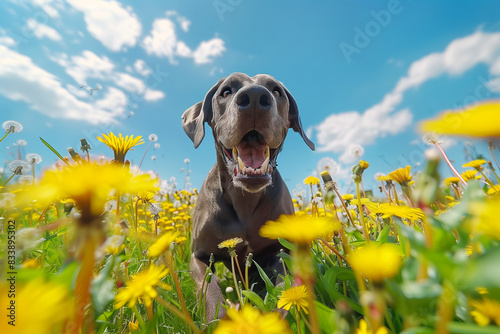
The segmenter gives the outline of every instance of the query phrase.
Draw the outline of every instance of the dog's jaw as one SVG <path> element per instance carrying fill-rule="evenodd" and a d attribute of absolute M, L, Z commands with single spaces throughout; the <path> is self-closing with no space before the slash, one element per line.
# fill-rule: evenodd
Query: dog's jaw
<path fill-rule="evenodd" d="M 264 190 L 268 186 L 272 184 L 272 173 L 276 165 L 276 157 L 280 149 L 273 149 L 269 147 L 263 137 L 259 132 L 252 130 L 243 137 L 239 144 L 231 148 L 227 148 L 221 144 L 221 152 L 227 171 L 232 179 L 232 184 L 237 187 L 251 193 L 257 193 Z"/>

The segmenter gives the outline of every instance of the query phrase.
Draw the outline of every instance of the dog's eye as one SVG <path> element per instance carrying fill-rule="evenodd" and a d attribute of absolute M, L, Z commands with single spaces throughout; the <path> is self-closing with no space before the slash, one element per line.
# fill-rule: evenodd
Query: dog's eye
<path fill-rule="evenodd" d="M 231 94 L 232 92 L 230 88 L 226 88 L 222 90 L 222 92 L 221 96 L 225 97 L 225 98 Z"/>
<path fill-rule="evenodd" d="M 282 94 L 281 92 L 278 88 L 274 88 L 272 92 L 275 97 L 279 97 L 283 95 Z"/>

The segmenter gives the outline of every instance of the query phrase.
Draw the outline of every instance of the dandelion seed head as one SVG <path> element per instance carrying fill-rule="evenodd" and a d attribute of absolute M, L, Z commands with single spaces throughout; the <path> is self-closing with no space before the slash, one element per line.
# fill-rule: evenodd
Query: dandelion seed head
<path fill-rule="evenodd" d="M 350 146 L 349 150 L 354 157 L 359 158 L 364 155 L 364 148 L 360 145 L 356 145 L 358 144 Z"/>
<path fill-rule="evenodd" d="M 154 147 L 155 149 L 159 149 L 161 145 L 159 143 L 155 143 Z"/>
<path fill-rule="evenodd" d="M 155 161 L 157 159 L 156 155 L 152 155 L 154 156 L 151 156 L 151 160 Z"/>
<path fill-rule="evenodd" d="M 27 141 L 22 139 L 18 139 L 20 140 L 17 140 L 16 145 L 21 146 L 25 146 L 27 145 Z"/>
<path fill-rule="evenodd" d="M 15 133 L 21 132 L 23 130 L 23 126 L 19 122 L 10 120 L 8 121 L 3 122 L 2 127 L 6 132 L 10 132 Z"/>
<path fill-rule="evenodd" d="M 158 136 L 155 134 L 150 134 L 148 138 L 149 138 L 150 141 L 155 142 L 158 140 Z"/>
<path fill-rule="evenodd" d="M 327 171 L 331 174 L 335 174 L 338 172 L 339 168 L 338 163 L 333 159 L 328 157 L 324 157 L 318 161 L 317 168 L 317 170 L 322 171 Z"/>
<path fill-rule="evenodd" d="M 22 175 L 18 180 L 19 183 L 25 185 L 33 183 L 33 176 L 31 175 Z"/>
<path fill-rule="evenodd" d="M 18 175 L 26 174 L 30 172 L 31 172 L 32 168 L 30 164 L 24 161 L 20 160 L 14 160 L 8 164 L 8 167 L 10 171 Z"/>
<path fill-rule="evenodd" d="M 191 163 L 190 162 L 190 159 L 186 158 L 185 160 L 184 158 L 184 163 L 187 164 Z"/>
<path fill-rule="evenodd" d="M 38 154 L 34 153 L 30 153 L 28 154 L 27 154 L 25 158 L 26 158 L 27 162 L 31 163 L 32 164 L 40 164 L 38 163 L 42 162 L 42 157 Z"/>

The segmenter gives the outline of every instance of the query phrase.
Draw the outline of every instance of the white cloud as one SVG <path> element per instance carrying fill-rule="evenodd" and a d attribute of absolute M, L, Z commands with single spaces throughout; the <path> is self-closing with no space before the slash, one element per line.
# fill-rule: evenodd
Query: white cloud
<path fill-rule="evenodd" d="M 145 92 L 144 97 L 145 100 L 148 101 L 152 102 L 157 101 L 164 98 L 165 96 L 165 95 L 162 91 L 156 90 L 147 89 Z"/>
<path fill-rule="evenodd" d="M 149 36 L 145 37 L 143 41 L 143 46 L 147 53 L 155 55 L 159 57 L 164 57 L 168 58 L 171 63 L 175 63 L 174 57 L 177 44 L 177 37 L 175 31 L 175 24 L 171 20 L 167 19 L 157 19 L 153 22 L 153 26 Z"/>
<path fill-rule="evenodd" d="M 112 51 L 121 51 L 127 46 L 131 47 L 135 46 L 138 39 L 141 33 L 142 27 L 140 22 L 130 7 L 123 8 L 121 4 L 114 0 L 88 0 L 84 1 L 78 0 L 68 0 L 69 4 L 83 13 L 87 28 L 90 34 L 99 41 L 107 48 Z"/>
<path fill-rule="evenodd" d="M 125 73 L 118 72 L 113 75 L 113 80 L 116 85 L 130 92 L 141 94 L 145 91 L 145 85 L 143 81 L 126 73 Z"/>
<path fill-rule="evenodd" d="M 115 66 L 110 59 L 104 56 L 100 57 L 89 50 L 84 50 L 81 56 L 75 56 L 69 57 L 65 54 L 50 57 L 51 59 L 60 65 L 65 68 L 66 73 L 72 77 L 80 85 L 86 84 L 89 79 L 97 79 L 111 84 L 121 88 L 128 92 L 140 95 L 144 95 L 145 101 L 155 101 L 164 97 L 164 96 L 148 89 L 144 81 L 128 73 L 116 71 Z M 140 71 L 144 74 L 152 70 L 141 60 L 137 60 L 134 65 L 135 71 Z M 149 96 L 145 96 L 146 92 Z"/>
<path fill-rule="evenodd" d="M 187 58 L 193 58 L 196 64 L 204 64 L 213 62 L 213 58 L 221 56 L 225 50 L 224 41 L 217 37 L 206 41 L 202 41 L 194 51 L 183 41 L 178 39 L 176 31 L 176 25 L 170 18 L 161 18 L 154 21 L 150 34 L 143 39 L 142 45 L 148 54 L 169 59 L 171 64 L 177 64 L 176 57 Z M 187 30 L 189 24 L 181 20 L 181 28 Z M 167 12 L 167 16 L 178 15 L 174 12 Z"/>
<path fill-rule="evenodd" d="M 82 84 L 86 83 L 87 79 L 90 78 L 105 80 L 109 78 L 114 71 L 115 66 L 110 59 L 105 56 L 100 57 L 91 51 L 87 50 L 83 51 L 81 56 L 72 56 L 70 59 L 65 53 L 58 56 L 52 56 L 51 59 L 65 68 L 67 74 L 71 76 L 77 83 Z"/>
<path fill-rule="evenodd" d="M 61 119 L 66 119 L 81 120 L 96 124 L 100 122 L 116 122 L 115 118 L 122 111 L 113 109 L 99 100 L 94 103 L 88 103 L 80 100 L 63 87 L 56 76 L 34 64 L 31 58 L 16 52 L 0 44 L 0 94 L 11 100 L 22 101 L 28 104 L 30 108 L 51 117 Z"/>
<path fill-rule="evenodd" d="M 27 25 L 28 29 L 32 30 L 36 37 L 40 39 L 43 38 L 48 38 L 54 41 L 58 41 L 62 40 L 62 38 L 60 34 L 54 29 L 44 24 L 40 23 L 38 23 L 35 19 L 31 18 L 27 20 Z"/>
<path fill-rule="evenodd" d="M 143 76 L 147 76 L 151 74 L 152 73 L 152 69 L 148 67 L 144 60 L 138 59 L 137 59 L 134 64 L 134 68 L 136 72 Z"/>
<path fill-rule="evenodd" d="M 16 44 L 15 40 L 13 38 L 6 36 L 0 36 L 0 43 L 1 45 L 10 46 L 15 46 Z"/>
<path fill-rule="evenodd" d="M 224 41 L 219 38 L 213 38 L 213 39 L 206 41 L 201 42 L 197 49 L 193 53 L 194 60 L 196 64 L 204 64 L 213 62 L 213 58 L 221 56 L 226 49 L 224 45 Z"/>
<path fill-rule="evenodd" d="M 404 94 L 407 90 L 417 87 L 431 79 L 445 74 L 456 76 L 461 74 L 481 63 L 487 65 L 492 76 L 500 76 L 500 33 L 487 33 L 477 30 L 474 34 L 453 40 L 443 51 L 430 54 L 415 61 L 410 65 L 406 76 L 400 78 L 391 92 L 387 93 L 381 101 L 361 113 L 357 111 L 344 112 L 330 115 L 321 123 L 315 127 L 320 151 L 331 151 L 335 153 L 343 152 L 340 158 L 341 162 L 351 162 L 352 158 L 348 153 L 347 148 L 353 144 L 367 145 L 372 144 L 380 137 L 397 134 L 403 131 L 411 124 L 412 115 L 409 109 L 405 109 L 394 112 L 402 101 Z M 490 82 L 496 83 L 495 77 Z"/>
<path fill-rule="evenodd" d="M 32 0 L 32 3 L 37 6 L 41 7 L 49 16 L 53 18 L 59 18 L 59 14 L 58 10 L 54 7 L 61 7 L 62 5 L 59 1 L 49 0 Z"/>

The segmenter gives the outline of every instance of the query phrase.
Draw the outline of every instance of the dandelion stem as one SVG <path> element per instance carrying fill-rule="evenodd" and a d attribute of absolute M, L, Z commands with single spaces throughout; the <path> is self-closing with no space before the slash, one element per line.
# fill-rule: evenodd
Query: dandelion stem
<path fill-rule="evenodd" d="M 349 211 L 342 197 L 336 188 L 335 186 L 334 188 L 333 188 L 337 195 L 339 199 L 345 210 L 350 222 L 351 222 L 351 224 L 354 228 L 354 222 L 352 216 L 351 216 Z"/>
<path fill-rule="evenodd" d="M 494 187 L 494 185 L 485 174 L 481 169 L 478 169 L 479 171 L 485 179 L 488 184 L 492 187 Z"/>
<path fill-rule="evenodd" d="M 248 291 L 248 286 L 245 280 L 240 267 L 239 262 L 237 259 L 237 255 L 236 254 L 235 260 L 238 270 L 240 276 L 243 282 L 243 284 Z"/>
<path fill-rule="evenodd" d="M 295 307 L 296 318 L 296 322 L 297 326 L 298 334 L 301 334 L 301 328 L 300 319 L 300 315 L 299 311 L 297 307 Z"/>
<path fill-rule="evenodd" d="M 492 156 L 496 164 L 498 169 L 500 170 L 500 166 L 493 152 L 494 147 L 495 148 L 492 143 L 492 140 L 490 140 L 489 143 L 489 148 Z"/>
<path fill-rule="evenodd" d="M 434 141 L 433 142 L 438 149 L 440 151 L 449 167 L 450 167 L 452 171 L 460 180 L 465 186 L 466 184 L 466 182 L 454 167 L 450 161 L 446 154 L 438 142 Z"/>
<path fill-rule="evenodd" d="M 173 257 L 173 253 L 172 251 L 168 251 L 168 258 L 170 270 L 172 275 L 179 298 L 183 312 L 184 312 L 185 316 L 189 321 L 190 322 L 192 322 L 192 318 L 187 309 L 182 290 L 180 285 L 178 276 L 176 271 Z"/>
<path fill-rule="evenodd" d="M 144 159 L 150 146 L 152 142 L 151 139 L 150 141 L 143 156 L 139 165 L 138 167 L 139 171 L 141 167 Z"/>
<path fill-rule="evenodd" d="M 135 214 L 134 225 L 136 237 L 136 239 L 140 252 L 142 258 L 142 247 L 139 236 L 138 229 L 138 203 L 140 199 L 139 197 L 138 197 L 135 204 Z"/>
<path fill-rule="evenodd" d="M 75 325 L 73 333 L 78 334 L 83 327 L 85 315 L 85 307 L 90 301 L 90 284 L 93 272 L 94 260 L 94 254 L 96 246 L 96 241 L 94 240 L 94 236 L 86 237 L 83 246 L 82 263 L 75 285 L 75 294 L 76 298 L 75 300 L 76 306 L 75 315 L 76 313 L 75 319 L 76 327 Z M 84 233 L 89 233 L 89 231 L 84 231 Z"/>
<path fill-rule="evenodd" d="M 236 291 L 238 296 L 238 300 L 243 306 L 243 302 L 241 294 L 239 290 L 239 287 L 237 281 L 235 268 L 234 261 L 235 261 L 234 256 L 231 255 L 231 262 L 233 277 L 235 288 Z"/>
<path fill-rule="evenodd" d="M 8 135 L 12 132 L 12 130 L 8 130 L 5 134 L 0 140 L 1 143 L 7 136 Z"/>
<path fill-rule="evenodd" d="M 324 245 L 325 245 L 333 252 L 344 261 L 345 261 L 345 263 L 349 264 L 349 262 L 346 257 L 345 257 L 333 247 L 327 243 L 327 242 L 324 238 L 320 238 L 320 239 Z"/>
<path fill-rule="evenodd" d="M 367 225 L 365 221 L 363 211 L 363 207 L 361 203 L 360 190 L 359 181 L 354 182 L 356 183 L 357 203 L 359 212 L 359 216 L 362 224 L 367 244 L 370 243 L 370 237 Z"/>
<path fill-rule="evenodd" d="M 14 174 L 16 173 L 12 174 L 2 186 L 3 187 L 4 187 L 8 184 L 6 183 L 9 183 L 16 174 Z"/>

